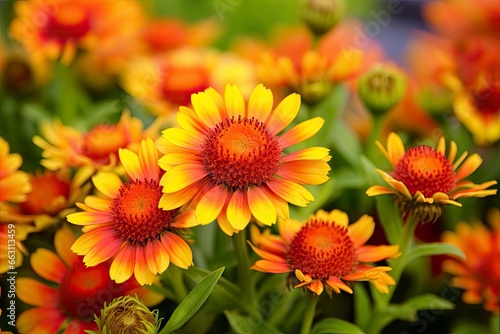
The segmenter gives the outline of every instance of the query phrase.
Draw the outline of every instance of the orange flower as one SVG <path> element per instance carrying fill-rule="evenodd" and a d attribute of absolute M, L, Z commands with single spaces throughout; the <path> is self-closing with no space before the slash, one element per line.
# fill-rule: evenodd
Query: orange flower
<path fill-rule="evenodd" d="M 300 96 L 294 93 L 286 98 L 273 110 L 273 94 L 261 84 L 254 89 L 246 104 L 240 89 L 234 85 L 226 85 L 224 100 L 215 89 L 210 88 L 191 97 L 193 108 L 181 107 L 177 116 L 180 128 L 171 128 L 163 131 L 163 136 L 157 140 L 157 146 L 164 155 L 159 161 L 159 165 L 167 172 L 160 181 L 164 192 L 159 205 L 166 210 L 173 210 L 192 200 L 198 222 L 203 225 L 216 219 L 224 232 L 230 235 L 245 228 L 253 216 L 258 222 L 268 225 L 275 224 L 277 217 L 288 218 L 288 203 L 305 207 L 314 196 L 300 184 L 318 185 L 328 181 L 329 164 L 328 149 L 321 147 L 306 148 L 283 156 L 284 150 L 311 137 L 318 132 L 325 121 L 319 117 L 298 124 L 282 135 L 278 136 L 294 119 L 300 108 Z"/>
<path fill-rule="evenodd" d="M 22 163 L 22 157 L 16 153 L 10 153 L 10 147 L 7 141 L 0 136 L 0 203 L 5 201 L 14 202 L 21 202 L 26 200 L 26 194 L 31 191 L 32 188 L 27 173 L 18 170 Z"/>
<path fill-rule="evenodd" d="M 157 274 L 161 274 L 168 268 L 170 261 L 180 267 L 187 269 L 192 263 L 192 252 L 185 240 L 176 234 L 176 230 L 189 226 L 194 220 L 194 212 L 182 210 L 163 210 L 157 207 L 162 194 L 159 182 L 161 173 L 157 163 L 158 153 L 153 141 L 149 138 L 142 141 L 137 154 L 127 149 L 119 149 L 119 156 L 129 179 L 128 183 L 123 183 L 117 174 L 109 172 L 99 172 L 92 179 L 95 186 L 101 194 L 97 196 L 86 196 L 84 203 L 76 203 L 84 212 L 73 213 L 67 216 L 68 221 L 74 224 L 83 225 L 84 234 L 74 243 L 71 249 L 78 255 L 85 255 L 83 261 L 88 266 L 95 266 L 112 258 L 112 263 L 109 271 L 110 277 L 118 283 L 128 280 L 133 274 L 141 285 L 152 284 Z"/>
<path fill-rule="evenodd" d="M 3 219 L 0 225 L 0 274 L 12 271 L 22 265 L 23 261 L 23 255 L 27 255 L 28 251 L 22 243 L 26 239 L 28 234 L 33 230 L 33 226 L 26 224 L 19 224 L 15 225 L 10 223 L 6 223 Z M 5 212 L 1 212 L 1 216 L 5 214 Z"/>
<path fill-rule="evenodd" d="M 18 298 L 25 303 L 36 307 L 19 314 L 16 325 L 20 332 L 29 334 L 50 333 L 55 333 L 62 329 L 66 333 L 82 333 L 86 330 L 93 330 L 98 329 L 94 320 L 94 314 L 99 312 L 106 303 L 110 303 L 114 298 L 124 295 L 138 295 L 146 304 L 151 306 L 160 302 L 164 297 L 143 288 L 133 279 L 128 280 L 122 284 L 118 284 L 110 280 L 108 275 L 110 263 L 106 262 L 92 268 L 86 268 L 81 257 L 77 256 L 70 251 L 70 247 L 76 238 L 70 228 L 65 226 L 56 232 L 54 242 L 56 253 L 40 247 L 30 257 L 31 266 L 37 275 L 52 283 L 48 285 L 33 278 L 23 277 L 17 277 L 16 291 Z"/>
<path fill-rule="evenodd" d="M 264 52 L 258 64 L 257 71 L 260 80 L 274 89 L 279 88 L 285 88 L 289 91 L 297 92 L 303 96 L 304 100 L 314 102 L 320 99 L 327 94 L 333 84 L 350 79 L 371 66 L 380 56 L 380 52 L 363 32 L 361 23 L 353 21 L 344 21 L 321 37 L 316 47 L 313 46 L 313 36 L 310 31 L 301 27 L 280 32 L 272 50 Z M 352 36 L 358 36 L 359 41 Z"/>
<path fill-rule="evenodd" d="M 17 15 L 12 22 L 10 29 L 11 36 L 24 45 L 30 53 L 44 56 L 52 60 L 60 57 L 63 63 L 70 63 L 74 58 L 78 49 L 92 50 L 120 39 L 121 35 L 133 36 L 142 22 L 142 9 L 138 3 L 134 1 L 114 2 L 116 1 L 105 2 L 94 0 L 55 1 L 49 2 L 42 0 L 17 1 L 14 5 L 14 10 Z"/>
<path fill-rule="evenodd" d="M 404 215 L 409 214 L 417 217 L 424 222 L 436 221 L 442 213 L 443 205 L 449 204 L 461 207 L 460 203 L 455 200 L 464 197 L 483 197 L 496 194 L 496 189 L 486 189 L 498 182 L 491 181 L 478 185 L 464 179 L 475 171 L 481 165 L 482 160 L 478 154 L 474 153 L 467 158 L 467 152 L 465 152 L 455 161 L 457 150 L 455 142 L 451 142 L 448 156 L 445 155 L 445 139 L 441 137 L 436 148 L 424 145 L 417 146 L 405 151 L 403 143 L 399 136 L 391 132 L 388 137 L 386 150 L 378 140 L 377 145 L 389 161 L 394 169 L 390 174 L 378 169 L 376 170 L 391 187 L 377 185 L 369 188 L 366 193 L 369 196 L 388 194 L 396 194 L 400 208 Z"/>
<path fill-rule="evenodd" d="M 443 271 L 456 276 L 451 283 L 455 286 L 466 290 L 462 296 L 464 302 L 472 304 L 477 304 L 482 302 L 485 309 L 498 314 L 500 310 L 499 306 L 500 298 L 500 263 L 498 259 L 500 256 L 500 209 L 496 208 L 490 211 L 487 218 L 493 230 L 488 229 L 484 224 L 479 221 L 469 224 L 462 222 L 458 223 L 455 232 L 451 231 L 444 232 L 442 236 L 442 241 L 453 244 L 462 249 L 465 255 L 465 260 L 461 259 L 448 259 L 443 264 Z"/>
<path fill-rule="evenodd" d="M 43 124 L 42 129 L 42 134 L 45 139 L 40 136 L 35 136 L 33 140 L 35 144 L 44 150 L 41 164 L 49 170 L 58 170 L 67 167 L 73 167 L 80 168 L 85 166 L 89 166 L 95 170 L 109 170 L 116 167 L 118 156 L 118 149 L 123 148 L 136 149 L 140 141 L 144 138 L 151 136 L 155 136 L 153 126 L 143 132 L 143 125 L 140 119 L 131 117 L 129 112 L 125 110 L 117 124 L 101 124 L 96 126 L 88 132 L 83 133 L 71 127 L 65 126 L 56 120 L 52 124 L 48 123 Z"/>
<path fill-rule="evenodd" d="M 255 262 L 251 269 L 267 273 L 293 273 L 299 282 L 295 288 L 304 286 L 319 295 L 326 289 L 331 298 L 332 290 L 339 294 L 341 289 L 349 293 L 354 291 L 343 281 L 369 281 L 382 293 L 389 293 L 388 285 L 395 285 L 394 279 L 386 273 L 392 269 L 386 266 L 372 266 L 366 262 L 376 262 L 399 256 L 399 246 L 373 246 L 365 244 L 374 232 L 375 224 L 370 216 L 364 215 L 355 223 L 348 225 L 348 217 L 346 213 L 336 210 L 329 212 L 319 210 L 316 214 L 311 216 L 305 224 L 295 220 L 282 221 L 278 223 L 280 236 L 271 235 L 269 229 L 261 233 L 255 225 L 252 230 L 252 248 L 262 259 Z"/>

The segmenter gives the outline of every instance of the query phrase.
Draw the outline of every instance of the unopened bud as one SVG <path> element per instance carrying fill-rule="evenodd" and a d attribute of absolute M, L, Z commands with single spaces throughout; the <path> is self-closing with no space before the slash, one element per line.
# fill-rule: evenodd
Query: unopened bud
<path fill-rule="evenodd" d="M 339 21 L 343 18 L 345 11 L 345 0 L 303 0 L 301 10 L 302 18 L 314 33 L 320 35 L 328 31 L 337 25 Z"/>
<path fill-rule="evenodd" d="M 448 87 L 435 84 L 433 85 L 427 85 L 421 88 L 417 94 L 417 98 L 419 105 L 423 107 L 429 114 L 434 115 L 440 115 L 444 113 L 452 108 L 454 98 L 453 93 Z"/>
<path fill-rule="evenodd" d="M 382 114 L 386 112 L 399 102 L 404 96 L 406 89 L 406 79 L 403 73 L 396 69 L 396 68 L 380 64 L 376 64 L 372 69 L 360 77 L 358 85 L 358 93 L 361 100 L 367 109 L 376 114 Z"/>

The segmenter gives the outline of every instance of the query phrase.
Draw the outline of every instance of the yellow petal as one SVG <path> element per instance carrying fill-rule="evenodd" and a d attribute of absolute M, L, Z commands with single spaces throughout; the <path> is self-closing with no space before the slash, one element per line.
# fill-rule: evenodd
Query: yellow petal
<path fill-rule="evenodd" d="M 310 138 L 316 134 L 321 128 L 324 124 L 324 119 L 320 117 L 315 117 L 315 118 L 308 120 L 302 122 L 296 125 L 286 132 L 279 138 L 282 148 L 290 147 L 296 144 L 306 140 Z"/>
<path fill-rule="evenodd" d="M 299 94 L 294 93 L 289 95 L 279 103 L 275 110 L 271 113 L 267 121 L 267 127 L 272 133 L 277 134 L 290 124 L 295 118 L 300 108 L 301 100 Z"/>
<path fill-rule="evenodd" d="M 96 175 L 92 177 L 93 182 L 95 186 L 101 193 L 110 198 L 115 198 L 118 194 L 119 190 L 123 184 L 122 180 L 114 173 L 100 171 Z"/>
<path fill-rule="evenodd" d="M 230 120 L 233 116 L 236 120 L 240 114 L 244 118 L 246 115 L 245 102 L 243 96 L 241 92 L 237 86 L 232 84 L 227 84 L 225 90 L 225 98 L 226 112 Z"/>
<path fill-rule="evenodd" d="M 266 89 L 263 84 L 258 84 L 252 92 L 249 99 L 248 108 L 248 118 L 254 118 L 261 122 L 266 122 L 272 110 L 273 104 L 273 95 L 270 89 Z"/>
<path fill-rule="evenodd" d="M 207 127 L 211 128 L 222 121 L 220 112 L 215 102 L 210 95 L 204 92 L 199 92 L 201 93 L 191 95 L 191 102 L 193 106 L 194 111 L 200 119 Z"/>
<path fill-rule="evenodd" d="M 232 195 L 227 207 L 226 215 L 228 220 L 235 229 L 239 230 L 243 230 L 248 224 L 250 220 L 251 216 L 251 212 L 248 203 L 247 197 L 245 193 L 241 191 L 237 190 Z"/>
<path fill-rule="evenodd" d="M 188 149 L 193 150 L 200 150 L 203 142 L 203 137 L 199 136 L 197 133 L 193 133 L 183 129 L 179 128 L 168 128 L 162 132 L 162 137 L 164 138 L 169 142 L 177 146 Z"/>
<path fill-rule="evenodd" d="M 173 193 L 178 191 L 187 187 L 206 176 L 206 172 L 204 166 L 200 164 L 201 165 L 182 165 L 176 166 L 171 169 L 162 176 L 160 183 L 163 187 L 163 193 Z"/>
<path fill-rule="evenodd" d="M 215 220 L 219 215 L 223 208 L 226 203 L 228 196 L 228 192 L 221 186 L 214 186 L 213 188 L 203 195 L 203 196 L 196 206 L 196 217 L 198 221 L 201 225 L 207 224 Z"/>
<path fill-rule="evenodd" d="M 294 152 L 283 157 L 281 161 L 284 162 L 299 160 L 320 160 L 325 158 L 328 157 L 329 149 L 322 147 L 309 147 L 311 148 L 307 148 Z"/>
<path fill-rule="evenodd" d="M 144 179 L 143 174 L 137 154 L 128 149 L 120 148 L 118 153 L 123 166 L 129 178 L 133 180 L 140 180 Z"/>
<path fill-rule="evenodd" d="M 275 223 L 277 217 L 276 210 L 272 201 L 266 195 L 262 190 L 257 187 L 252 187 L 247 190 L 247 197 L 250 210 L 253 216 L 260 222 L 266 225 L 271 225 Z"/>
<path fill-rule="evenodd" d="M 193 264 L 193 257 L 192 252 L 189 246 L 185 240 L 173 233 L 167 232 L 161 237 L 161 241 L 170 258 L 171 262 L 178 266 L 178 267 L 186 269 Z"/>
<path fill-rule="evenodd" d="M 141 169 L 142 173 L 142 177 L 139 179 L 144 179 L 157 181 L 159 180 L 160 170 L 158 164 L 158 152 L 154 143 L 151 138 L 147 138 L 141 142 L 138 155 Z"/>
<path fill-rule="evenodd" d="M 295 205 L 303 207 L 307 206 L 308 203 L 314 199 L 313 195 L 304 187 L 294 182 L 284 179 L 277 178 L 273 178 L 271 181 L 267 182 L 267 186 L 277 195 L 282 198 L 286 201 Z"/>
<path fill-rule="evenodd" d="M 354 249 L 358 248 L 366 243 L 373 233 L 375 228 L 375 224 L 373 218 L 365 214 L 357 221 L 349 226 L 348 227 L 348 232 L 349 236 L 353 243 Z"/>
<path fill-rule="evenodd" d="M 113 260 L 110 269 L 110 278 L 118 283 L 122 283 L 129 279 L 132 275 L 134 270 L 135 257 L 136 251 L 136 247 L 128 243 L 126 243 L 122 249 L 118 252 L 116 256 Z"/>

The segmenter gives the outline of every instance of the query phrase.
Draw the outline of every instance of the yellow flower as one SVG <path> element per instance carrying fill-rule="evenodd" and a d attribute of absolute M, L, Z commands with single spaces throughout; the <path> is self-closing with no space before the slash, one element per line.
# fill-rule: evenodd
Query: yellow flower
<path fill-rule="evenodd" d="M 254 89 L 247 104 L 237 86 L 226 85 L 224 100 L 215 89 L 210 88 L 191 97 L 193 108 L 181 107 L 177 117 L 180 128 L 171 128 L 163 131 L 163 136 L 157 140 L 157 146 L 163 154 L 158 163 L 166 172 L 160 182 L 164 192 L 159 205 L 166 210 L 173 210 L 192 200 L 192 204 L 196 209 L 196 219 L 201 224 L 207 224 L 216 219 L 224 232 L 230 235 L 245 228 L 253 216 L 258 222 L 268 225 L 275 224 L 277 217 L 288 218 L 288 203 L 305 207 L 314 197 L 302 184 L 318 185 L 328 180 L 329 164 L 328 149 L 321 147 L 306 148 L 286 155 L 284 150 L 311 137 L 318 132 L 325 121 L 319 117 L 298 124 L 282 135 L 278 136 L 294 119 L 300 108 L 300 96 L 296 94 L 289 95 L 273 109 L 273 94 L 261 84 Z"/>
<path fill-rule="evenodd" d="M 442 213 L 443 205 L 449 204 L 461 207 L 457 199 L 465 197 L 483 197 L 496 194 L 497 189 L 486 189 L 498 182 L 493 180 L 479 185 L 464 179 L 475 171 L 481 164 L 482 160 L 478 154 L 474 153 L 467 158 L 467 152 L 465 152 L 455 161 L 457 153 L 457 145 L 452 140 L 447 157 L 445 153 L 445 139 L 441 137 L 435 149 L 429 146 L 422 145 L 411 148 L 406 151 L 402 141 L 398 135 L 390 132 L 387 142 L 387 149 L 383 147 L 381 143 L 377 142 L 378 146 L 394 168 L 391 174 L 378 169 L 377 171 L 387 183 L 389 187 L 377 185 L 369 188 L 366 193 L 369 196 L 388 194 L 396 194 L 400 208 L 404 215 L 409 214 L 417 217 L 424 222 L 436 221 Z"/>
<path fill-rule="evenodd" d="M 499 313 L 500 291 L 500 263 L 498 259 L 500 256 L 500 209 L 496 208 L 490 211 L 487 218 L 493 229 L 489 229 L 482 223 L 478 220 L 472 224 L 461 222 L 456 226 L 456 230 L 444 232 L 442 236 L 442 241 L 453 244 L 460 248 L 465 254 L 465 260 L 461 259 L 449 259 L 443 262 L 443 271 L 456 276 L 451 282 L 455 286 L 466 290 L 462 296 L 464 302 L 471 304 L 477 304 L 482 302 L 485 309 L 492 312 Z"/>
<path fill-rule="evenodd" d="M 95 266 L 112 258 L 110 277 L 118 283 L 124 282 L 134 274 L 140 285 L 152 284 L 156 275 L 164 272 L 171 262 L 180 267 L 187 269 L 192 263 L 192 252 L 186 241 L 176 233 L 176 229 L 187 227 L 194 221 L 194 212 L 182 210 L 163 210 L 157 207 L 162 194 L 159 182 L 161 173 L 157 164 L 158 153 L 153 141 L 147 139 L 142 141 L 137 154 L 127 149 L 119 149 L 119 156 L 128 177 L 128 183 L 124 183 L 117 174 L 101 171 L 92 178 L 94 185 L 101 194 L 97 196 L 86 196 L 84 203 L 76 203 L 84 212 L 71 213 L 66 217 L 72 224 L 83 225 L 83 234 L 73 245 L 71 249 L 79 255 L 85 255 L 83 261 L 88 266 Z"/>
<path fill-rule="evenodd" d="M 251 268 L 255 270 L 267 273 L 293 273 L 299 282 L 294 288 L 305 286 L 320 296 L 325 288 L 330 297 L 333 289 L 337 294 L 342 290 L 350 293 L 354 291 L 343 281 L 369 281 L 382 293 L 389 293 L 388 285 L 395 285 L 394 279 L 386 273 L 392 269 L 386 266 L 373 266 L 366 263 L 381 261 L 399 256 L 399 246 L 373 246 L 365 244 L 374 232 L 375 224 L 370 216 L 364 215 L 355 223 L 348 225 L 348 217 L 346 213 L 336 210 L 329 212 L 319 210 L 316 214 L 311 216 L 304 224 L 295 220 L 282 221 L 278 222 L 280 236 L 271 235 L 269 229 L 261 233 L 255 225 L 252 230 L 252 249 L 263 259 L 256 261 Z"/>

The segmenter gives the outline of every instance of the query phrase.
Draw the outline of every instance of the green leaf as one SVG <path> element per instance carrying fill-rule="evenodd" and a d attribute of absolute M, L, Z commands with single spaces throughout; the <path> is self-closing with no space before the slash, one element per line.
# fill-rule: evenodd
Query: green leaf
<path fill-rule="evenodd" d="M 465 259 L 465 255 L 461 249 L 454 245 L 450 244 L 436 242 L 434 243 L 430 243 L 418 245 L 413 248 L 408 254 L 408 262 L 416 258 L 426 256 L 439 255 L 443 255 L 447 254 L 450 255 L 454 255 L 462 259 Z"/>
<path fill-rule="evenodd" d="M 376 207 L 380 223 L 384 229 L 385 235 L 390 244 L 394 245 L 399 243 L 400 238 L 402 231 L 402 224 L 400 212 L 396 202 L 392 196 L 382 195 L 376 197 Z"/>
<path fill-rule="evenodd" d="M 417 310 L 445 310 L 454 309 L 455 305 L 449 301 L 437 296 L 433 294 L 421 294 L 423 295 L 416 296 L 399 305 L 391 305 L 388 309 L 390 315 L 392 319 L 396 319 L 412 321 L 417 321 Z"/>
<path fill-rule="evenodd" d="M 354 317 L 356 324 L 362 328 L 366 328 L 369 320 L 372 314 L 372 303 L 366 290 L 363 284 L 360 282 L 356 284 L 355 283 L 353 297 L 354 295 Z"/>
<path fill-rule="evenodd" d="M 247 334 L 277 334 L 282 333 L 273 326 L 266 323 L 264 317 L 260 312 L 256 311 L 251 312 L 248 316 L 243 316 L 236 311 L 223 311 L 231 327 L 236 333 Z"/>
<path fill-rule="evenodd" d="M 219 280 L 225 268 L 223 267 L 211 273 L 199 282 L 173 312 L 165 327 L 161 330 L 159 334 L 166 334 L 171 333 L 178 329 L 188 321 L 198 310 L 204 303 Z"/>
<path fill-rule="evenodd" d="M 311 334 L 339 333 L 360 334 L 364 334 L 363 330 L 357 326 L 347 321 L 341 319 L 333 318 L 325 318 L 314 325 L 313 329 Z"/>

